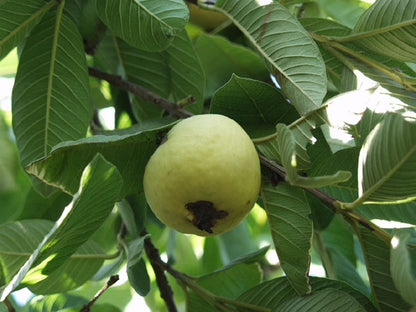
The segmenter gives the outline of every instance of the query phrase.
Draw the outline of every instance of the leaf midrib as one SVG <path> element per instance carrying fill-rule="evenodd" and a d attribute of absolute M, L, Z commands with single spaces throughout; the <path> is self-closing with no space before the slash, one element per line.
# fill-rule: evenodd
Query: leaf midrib
<path fill-rule="evenodd" d="M 319 108 L 319 105 L 306 93 L 304 91 L 300 86 L 287 75 L 285 71 L 284 71 L 265 53 L 263 49 L 257 42 L 249 32 L 232 16 L 226 11 L 218 7 L 215 7 L 215 10 L 219 11 L 228 17 L 240 30 L 249 40 L 253 46 L 255 46 L 262 56 L 288 80 L 292 84 L 300 91 L 300 93 L 304 95 L 310 102 L 311 103 L 313 103 L 316 108 Z"/>
<path fill-rule="evenodd" d="M 364 32 L 356 33 L 351 35 L 343 36 L 337 37 L 339 36 L 331 36 L 330 38 L 334 39 L 339 42 L 347 42 L 354 41 L 365 38 L 381 34 L 390 32 L 400 28 L 406 27 L 411 25 L 416 24 L 416 19 L 412 19 L 403 22 L 383 27 L 377 29 L 369 30 Z"/>
<path fill-rule="evenodd" d="M 382 186 L 392 175 L 396 173 L 405 162 L 411 157 L 413 153 L 416 153 L 416 145 L 414 145 L 409 151 L 409 152 L 405 154 L 403 158 L 394 166 L 392 168 L 389 172 L 376 183 L 364 192 L 359 198 L 360 202 L 364 201 L 368 198 L 375 192 L 376 192 L 378 188 Z"/>
<path fill-rule="evenodd" d="M 101 254 L 73 254 L 68 258 L 73 260 L 80 259 L 108 259 L 110 255 L 99 253 Z M 22 252 L 6 251 L 2 251 L 1 250 L 0 255 L 7 256 L 11 256 L 28 258 L 33 254 L 30 252 Z"/>
<path fill-rule="evenodd" d="M 33 14 L 18 27 L 16 28 L 1 40 L 0 41 L 0 46 L 1 46 L 6 42 L 12 38 L 14 36 L 21 30 L 27 27 L 31 22 L 35 20 L 44 13 L 54 6 L 57 2 L 56 1 L 52 1 L 42 6 L 44 7 L 39 8 L 38 11 Z"/>
<path fill-rule="evenodd" d="M 53 81 L 57 50 L 59 34 L 63 12 L 64 6 L 60 5 L 56 13 L 55 29 L 54 34 L 51 51 L 51 59 L 49 72 L 47 89 L 46 96 L 46 105 L 45 124 L 44 143 L 44 147 L 43 151 L 45 157 L 48 153 L 48 139 L 50 116 L 51 103 L 52 95 Z"/>

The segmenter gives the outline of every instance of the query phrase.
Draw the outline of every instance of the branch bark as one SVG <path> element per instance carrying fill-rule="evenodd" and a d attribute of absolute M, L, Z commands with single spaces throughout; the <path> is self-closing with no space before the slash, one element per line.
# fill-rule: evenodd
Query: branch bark
<path fill-rule="evenodd" d="M 151 102 L 165 110 L 173 117 L 178 118 L 184 118 L 189 117 L 193 115 L 192 113 L 185 110 L 179 104 L 170 101 L 137 84 L 131 82 L 122 78 L 121 76 L 108 73 L 94 67 L 88 67 L 89 75 L 96 78 L 107 81 L 110 85 L 121 88 L 128 91 L 137 96 L 147 101 Z"/>
<path fill-rule="evenodd" d="M 119 276 L 117 275 L 112 275 L 107 282 L 97 294 L 86 304 L 81 308 L 80 312 L 89 312 L 91 307 L 96 301 L 105 291 L 119 280 Z"/>
<path fill-rule="evenodd" d="M 370 221 L 364 217 L 349 209 L 343 209 L 339 201 L 328 194 L 319 189 L 313 188 L 302 188 L 306 191 L 310 193 L 321 201 L 335 212 L 343 216 L 348 222 L 361 225 L 365 227 L 379 237 L 388 242 L 391 240 L 391 235 L 386 232 Z M 286 180 L 286 173 L 283 167 L 271 160 L 260 154 L 259 155 L 261 164 L 279 176 L 282 180 Z"/>
<path fill-rule="evenodd" d="M 156 282 L 160 291 L 160 294 L 166 305 L 169 312 L 178 312 L 173 298 L 173 292 L 171 288 L 164 272 L 167 270 L 167 265 L 161 260 L 158 249 L 154 246 L 150 238 L 146 238 L 144 241 L 144 246 L 146 254 L 151 264 L 155 274 L 156 278 Z M 141 233 L 141 236 L 144 236 L 148 234 L 144 228 Z"/>

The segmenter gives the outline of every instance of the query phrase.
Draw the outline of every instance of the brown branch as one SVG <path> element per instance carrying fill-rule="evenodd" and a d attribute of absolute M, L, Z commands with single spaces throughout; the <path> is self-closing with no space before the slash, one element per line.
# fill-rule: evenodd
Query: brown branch
<path fill-rule="evenodd" d="M 15 308 L 13 306 L 7 296 L 6 299 L 3 301 L 6 306 L 8 312 L 16 312 Z"/>
<path fill-rule="evenodd" d="M 173 117 L 178 118 L 185 118 L 194 115 L 184 109 L 178 104 L 170 101 L 164 98 L 141 86 L 124 79 L 118 75 L 114 75 L 93 67 L 88 67 L 89 75 L 96 78 L 107 81 L 110 85 L 121 88 L 128 91 L 137 96 L 147 101 L 151 102 L 165 110 Z"/>
<path fill-rule="evenodd" d="M 158 249 L 154 246 L 150 238 L 146 238 L 144 241 L 144 246 L 147 257 L 151 264 L 155 274 L 156 278 L 156 282 L 160 291 L 160 295 L 165 302 L 169 312 L 178 312 L 173 298 L 173 292 L 166 277 L 165 272 L 168 268 L 168 265 L 163 262 L 160 257 Z M 143 236 L 147 235 L 147 232 L 144 228 L 140 235 Z"/>
<path fill-rule="evenodd" d="M 370 221 L 364 217 L 349 209 L 345 209 L 341 208 L 340 202 L 328 194 L 319 189 L 315 188 L 302 188 L 317 198 L 336 213 L 341 214 L 348 222 L 361 225 L 369 230 L 374 233 L 381 238 L 389 242 L 391 238 L 390 234 L 389 234 Z M 259 155 L 260 161 L 262 165 L 266 167 L 279 176 L 282 180 L 286 180 L 286 173 L 283 167 L 275 162 L 260 154 Z"/>
<path fill-rule="evenodd" d="M 91 307 L 95 302 L 105 291 L 119 280 L 119 276 L 117 275 L 112 275 L 107 282 L 95 296 L 86 304 L 81 308 L 80 312 L 89 312 Z"/>

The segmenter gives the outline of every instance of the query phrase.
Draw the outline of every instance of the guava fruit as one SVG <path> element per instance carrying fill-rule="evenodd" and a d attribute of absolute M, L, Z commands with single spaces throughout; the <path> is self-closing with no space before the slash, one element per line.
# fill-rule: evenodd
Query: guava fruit
<path fill-rule="evenodd" d="M 238 123 L 228 117 L 216 114 L 195 115 L 181 121 L 171 128 L 164 141 L 156 150 L 149 160 L 146 166 L 143 181 L 146 200 L 154 213 L 163 223 L 181 232 L 205 236 L 220 234 L 236 226 L 244 219 L 256 202 L 259 192 L 261 178 L 259 158 L 252 141 Z"/>

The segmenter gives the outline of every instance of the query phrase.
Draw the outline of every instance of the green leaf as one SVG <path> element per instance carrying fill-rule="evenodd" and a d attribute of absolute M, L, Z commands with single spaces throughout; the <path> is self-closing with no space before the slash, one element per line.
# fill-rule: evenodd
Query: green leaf
<path fill-rule="evenodd" d="M 147 236 L 142 236 L 128 242 L 124 245 L 124 247 L 127 257 L 127 266 L 128 268 L 132 267 L 139 262 L 142 257 L 144 250 L 144 240 L 149 237 Z"/>
<path fill-rule="evenodd" d="M 257 264 L 254 263 L 250 264 L 241 263 L 230 267 L 228 269 L 219 271 L 196 278 L 196 283 L 200 286 L 206 289 L 216 295 L 232 299 L 236 298 L 244 292 L 259 283 L 261 279 L 261 273 Z M 206 312 L 210 311 L 214 312 L 218 310 L 207 304 L 208 303 L 192 291 L 187 293 L 187 311 L 202 311 Z"/>
<path fill-rule="evenodd" d="M 335 1 L 329 0 L 318 0 L 318 3 L 320 3 L 321 7 L 329 17 L 336 21 L 349 27 L 353 27 L 356 23 L 360 16 L 365 10 L 369 4 L 363 1 L 359 0 L 339 0 Z"/>
<path fill-rule="evenodd" d="M 53 192 L 46 198 L 36 191 L 33 186 L 28 192 L 25 199 L 25 202 L 22 213 L 19 216 L 19 220 L 32 219 L 45 219 L 55 221 L 58 219 L 65 207 L 69 204 L 72 199 L 69 195 L 57 189 Z"/>
<path fill-rule="evenodd" d="M 134 210 L 133 212 L 132 208 L 129 203 L 126 199 L 123 199 L 123 200 L 117 203 L 117 206 L 124 224 L 128 233 L 130 234 L 132 238 L 136 238 L 138 235 L 138 230 L 135 221 Z"/>
<path fill-rule="evenodd" d="M 189 12 L 184 2 L 180 0 L 162 0 L 158 1 L 146 0 L 106 0 L 96 2 L 96 6 L 97 12 L 101 20 L 118 36 L 132 46 L 145 50 L 152 51 L 161 51 L 169 46 L 177 33 L 184 29 L 188 19 Z"/>
<path fill-rule="evenodd" d="M 72 141 L 64 142 L 54 147 L 49 156 L 32 163 L 26 168 L 27 172 L 35 176 L 48 184 L 53 185 L 72 195 L 76 192 L 79 184 L 79 180 L 85 167 L 93 158 L 98 153 L 102 154 L 103 156 L 117 167 L 123 178 L 123 184 L 119 199 L 128 194 L 136 193 L 142 190 L 142 183 L 144 170 L 148 160 L 157 147 L 157 139 L 161 139 L 170 126 L 162 127 L 147 131 L 145 127 L 134 127 L 112 132 L 113 135 L 97 135 L 76 141 Z"/>
<path fill-rule="evenodd" d="M 15 134 L 21 162 L 25 166 L 30 162 L 47 155 L 53 146 L 65 140 L 77 139 L 85 136 L 92 113 L 92 107 L 90 102 L 89 85 L 87 67 L 82 40 L 74 23 L 59 10 L 46 15 L 43 19 L 34 29 L 27 41 L 21 55 L 12 96 L 13 128 Z"/>
<path fill-rule="evenodd" d="M 310 263 L 310 251 L 312 247 L 312 227 L 311 210 L 309 206 L 303 190 L 299 188 L 296 188 L 282 182 L 275 187 L 268 181 L 263 181 L 261 192 L 265 208 L 267 213 L 274 245 L 282 267 L 286 274 L 290 283 L 299 295 L 309 294 L 311 291 L 308 274 Z"/>
<path fill-rule="evenodd" d="M 356 211 L 360 214 L 364 216 L 369 219 L 378 219 L 391 221 L 395 221 L 404 223 L 408 223 L 416 225 L 416 201 L 411 201 L 413 202 L 409 202 L 391 205 L 373 204 L 362 205 L 358 207 Z"/>
<path fill-rule="evenodd" d="M 299 20 L 301 22 L 302 26 L 310 32 L 317 33 L 326 36 L 343 36 L 347 35 L 351 33 L 351 29 L 344 25 L 338 23 L 333 20 L 326 19 L 320 18 L 303 18 Z M 343 73 L 345 69 L 345 65 L 338 59 L 334 55 L 330 53 L 326 50 L 324 45 L 318 43 L 319 48 L 320 46 L 320 51 L 324 60 L 326 68 L 328 80 L 334 84 L 338 91 L 345 91 L 343 85 L 342 86 Z M 339 4 L 338 0 L 335 4 Z"/>
<path fill-rule="evenodd" d="M 416 306 L 416 299 L 414 295 L 416 292 L 416 272 L 415 257 L 416 255 L 414 247 L 415 239 L 416 236 L 414 231 L 404 230 L 397 230 L 394 234 L 391 243 L 391 256 L 390 260 L 391 266 L 391 274 L 395 285 L 401 295 L 407 302 L 413 306 Z M 408 243 L 413 243 L 412 248 L 409 247 Z"/>
<path fill-rule="evenodd" d="M 3 271 L 6 282 L 10 281 L 13 277 L 25 263 L 44 238 L 53 227 L 53 222 L 44 220 L 26 220 L 2 225 L 0 229 L 0 261 L 3 267 Z M 87 241 L 68 259 L 63 264 L 60 269 L 50 274 L 44 279 L 38 283 L 30 286 L 32 292 L 45 294 L 59 292 L 64 292 L 79 286 L 89 279 L 102 264 L 104 255 L 102 250 L 95 244 L 91 241 Z"/>
<path fill-rule="evenodd" d="M 64 309 L 74 308 L 81 307 L 89 301 L 85 298 L 69 294 L 55 294 L 57 295 L 52 295 L 44 297 L 40 296 L 32 298 L 28 304 L 28 312 L 41 312 L 60 311 Z"/>
<path fill-rule="evenodd" d="M 334 289 L 329 288 L 315 291 L 312 295 L 304 297 L 298 297 L 287 301 L 278 307 L 278 310 L 282 312 L 298 312 L 306 310 L 312 312 L 324 311 L 333 312 L 337 311 L 354 312 L 366 312 L 365 308 L 363 307 L 351 296 L 342 291 Z"/>
<path fill-rule="evenodd" d="M 43 239 L 24 264 L 20 267 L 18 272 L 13 272 L 14 276 L 6 285 L 0 288 L 1 301 L 22 282 L 29 284 L 34 284 L 40 281 L 60 267 L 100 226 L 110 213 L 119 194 L 122 180 L 116 168 L 106 161 L 101 155 L 97 155 L 90 164 L 84 171 L 81 181 L 79 191 L 70 205 L 68 205 L 55 225 Z"/>
<path fill-rule="evenodd" d="M 304 302 L 306 304 L 301 311 L 310 311 L 309 309 L 314 307 L 315 303 L 309 302 L 310 298 L 314 298 L 314 294 L 328 291 L 338 297 L 338 299 L 343 299 L 354 306 L 358 305 L 363 307 L 364 311 L 373 312 L 377 311 L 368 298 L 353 288 L 342 282 L 328 279 L 314 277 L 310 277 L 313 291 L 312 295 L 300 297 L 292 287 L 287 278 L 288 277 L 279 277 L 259 284 L 247 291 L 238 298 L 238 300 L 252 304 L 272 309 L 272 311 L 280 311 L 281 306 Z M 321 298 L 323 304 L 336 304 L 332 301 L 334 296 L 329 295 L 323 298 L 319 295 L 317 296 Z M 318 311 L 326 311 L 325 309 Z"/>
<path fill-rule="evenodd" d="M 150 289 L 150 278 L 147 272 L 146 265 L 143 259 L 140 259 L 138 262 L 133 265 L 128 267 L 127 269 L 127 273 L 129 281 L 130 284 L 137 293 L 142 296 L 146 296 L 149 293 Z"/>
<path fill-rule="evenodd" d="M 219 36 L 210 35 L 203 33 L 196 38 L 195 46 L 202 64 L 206 78 L 206 92 L 205 97 L 211 97 L 217 89 L 226 83 L 233 74 L 243 77 L 255 79 L 264 81 L 270 76 L 260 56 L 248 48 L 230 41 L 223 37 Z"/>
<path fill-rule="evenodd" d="M 388 243 L 381 239 L 365 228 L 359 227 L 357 231 L 365 257 L 367 269 L 370 281 L 370 285 L 375 303 L 379 311 L 383 312 L 408 311 L 410 307 L 401 297 L 394 285 L 390 270 L 390 247 Z"/>
<path fill-rule="evenodd" d="M 338 171 L 332 175 L 319 176 L 313 177 L 303 177 L 298 175 L 297 170 L 297 161 L 296 142 L 293 134 L 287 126 L 283 124 L 278 124 L 276 127 L 278 147 L 281 152 L 281 160 L 287 174 L 286 179 L 290 184 L 305 187 L 322 187 L 328 185 L 344 182 L 351 178 L 351 173 L 347 171 Z"/>
<path fill-rule="evenodd" d="M 375 202 L 384 202 L 409 201 L 416 198 L 416 154 L 416 121 L 411 118 L 406 118 L 399 114 L 388 114 L 373 130 L 368 136 L 365 143 L 362 148 L 360 154 L 358 171 L 359 183 L 359 191 L 360 201 Z"/>
<path fill-rule="evenodd" d="M 416 44 L 414 38 L 416 34 L 416 3 L 411 0 L 399 0 L 395 1 L 385 0 L 378 0 L 367 10 L 361 16 L 354 27 L 352 35 L 341 40 L 353 42 L 366 50 L 402 61 L 411 62 L 416 62 Z"/>
<path fill-rule="evenodd" d="M 230 80 L 221 88 L 216 91 L 211 101 L 210 113 L 222 114 L 227 116 L 239 123 L 251 137 L 261 137 L 275 132 L 275 125 L 279 122 L 292 122 L 299 116 L 294 108 L 288 102 L 278 89 L 273 87 L 266 83 L 248 78 L 241 78 L 233 74 Z M 269 99 L 273 99 L 272 104 Z"/>
<path fill-rule="evenodd" d="M 58 2 L 54 1 L 45 2 L 44 0 L 33 0 L 21 1 L 9 0 L 0 4 L 0 60 L 4 58 L 16 45 L 20 43 L 23 39 L 33 28 L 39 21 L 42 16 L 52 7 Z"/>
<path fill-rule="evenodd" d="M 200 113 L 203 107 L 205 80 L 203 70 L 195 50 L 186 32 L 183 31 L 178 33 L 170 46 L 164 51 L 157 53 L 136 49 L 119 40 L 113 44 L 115 44 L 119 53 L 119 58 L 126 77 L 130 81 L 146 88 L 163 97 L 177 102 L 191 96 L 195 97 L 195 102 L 186 106 L 187 110 L 196 113 Z M 162 110 L 153 103 L 144 101 L 136 96 L 133 103 L 137 112 L 135 117 L 140 121 L 158 118 L 162 115 Z"/>
<path fill-rule="evenodd" d="M 229 17 L 248 39 L 253 46 L 265 60 L 272 70 L 284 92 L 301 115 L 320 107 L 326 92 L 326 78 L 325 65 L 315 43 L 306 31 L 297 20 L 285 7 L 274 1 L 267 5 L 260 5 L 257 1 L 247 0 L 220 0 L 215 3 L 217 9 Z"/>

